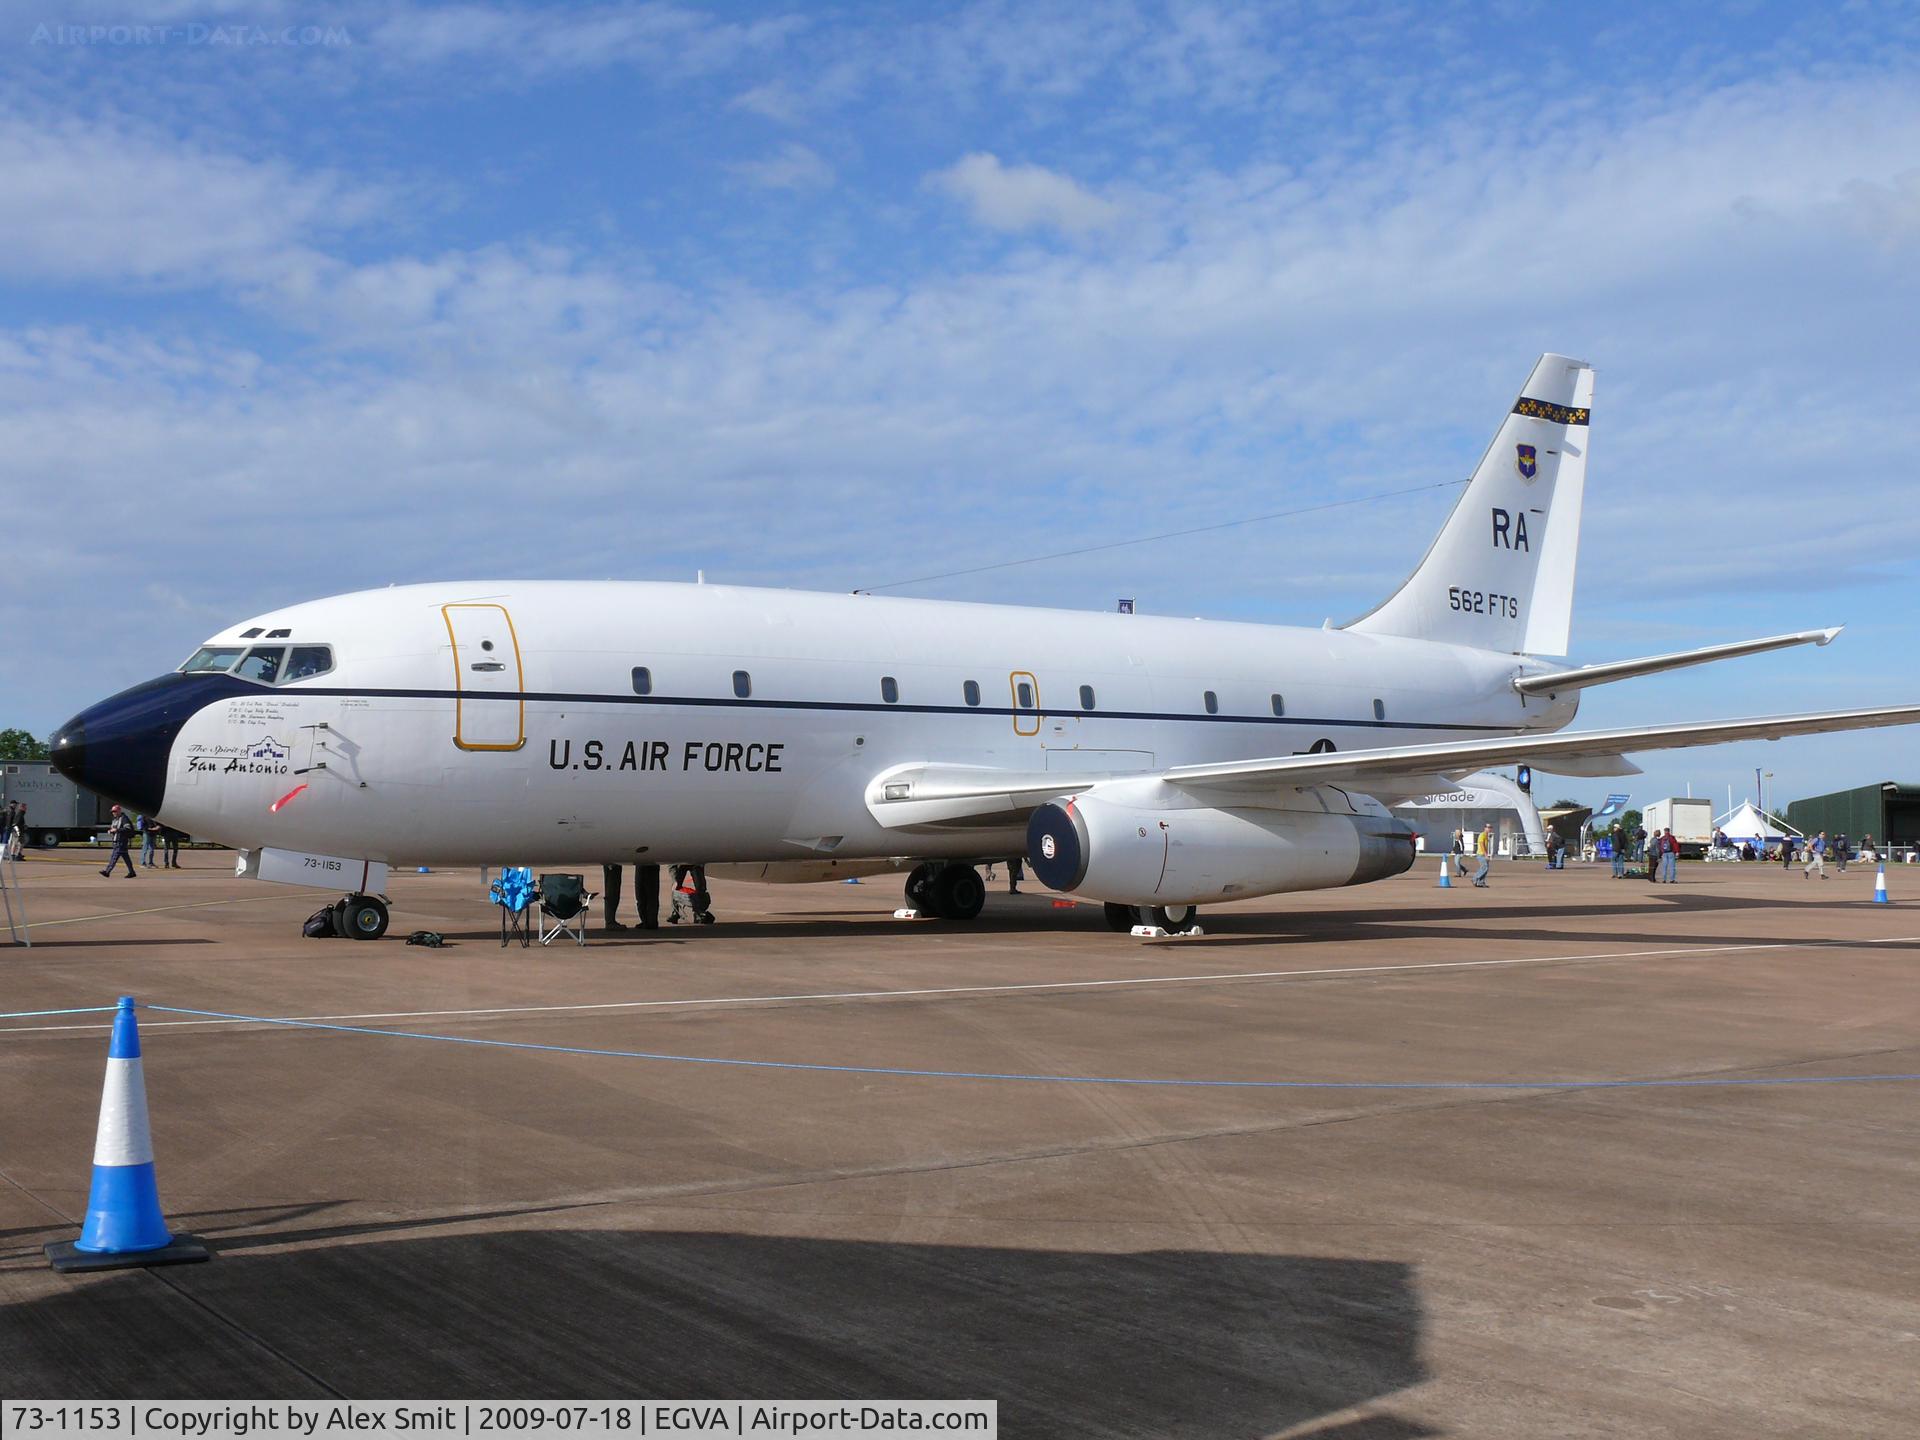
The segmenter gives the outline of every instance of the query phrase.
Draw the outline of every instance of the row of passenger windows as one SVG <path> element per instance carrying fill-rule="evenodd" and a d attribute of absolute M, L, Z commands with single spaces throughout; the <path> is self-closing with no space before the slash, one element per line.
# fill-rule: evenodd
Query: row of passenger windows
<path fill-rule="evenodd" d="M 1036 704 L 1033 682 L 1029 679 L 1015 679 L 1014 687 L 1015 706 L 1020 709 L 1034 709 Z M 649 667 L 634 667 L 632 671 L 632 687 L 635 694 L 645 696 L 653 694 L 653 681 Z M 732 675 L 733 694 L 739 699 L 749 699 L 752 694 L 751 672 L 736 669 Z M 897 678 L 883 675 L 880 680 L 881 699 L 888 704 L 898 704 L 900 694 Z M 962 683 L 962 697 L 967 707 L 979 707 L 983 698 L 978 681 L 969 679 Z M 1078 686 L 1079 705 L 1083 712 L 1096 711 L 1096 693 L 1092 685 Z M 1203 691 L 1203 704 L 1207 715 L 1219 714 L 1219 702 L 1215 690 Z M 1284 717 L 1286 712 L 1282 694 L 1275 693 L 1270 696 L 1271 711 L 1274 717 Z M 1381 698 L 1371 701 L 1374 720 L 1385 720 L 1385 706 Z"/>

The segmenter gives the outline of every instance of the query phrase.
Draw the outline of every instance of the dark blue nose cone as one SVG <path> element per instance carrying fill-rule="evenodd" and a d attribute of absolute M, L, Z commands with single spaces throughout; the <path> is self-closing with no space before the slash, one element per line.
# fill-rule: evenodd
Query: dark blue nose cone
<path fill-rule="evenodd" d="M 204 705 L 231 692 L 234 683 L 223 677 L 172 674 L 139 684 L 87 709 L 66 724 L 53 740 L 49 756 L 54 769 L 70 780 L 144 814 L 157 815 L 162 812 L 172 745 L 187 720 Z"/>

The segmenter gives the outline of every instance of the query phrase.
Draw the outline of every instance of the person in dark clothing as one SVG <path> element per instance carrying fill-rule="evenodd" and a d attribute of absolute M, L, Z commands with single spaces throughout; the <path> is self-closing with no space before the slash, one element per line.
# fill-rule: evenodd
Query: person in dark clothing
<path fill-rule="evenodd" d="M 610 931 L 624 930 L 628 927 L 616 918 L 622 894 L 623 868 L 620 864 L 603 864 L 603 882 L 602 897 L 605 928 Z"/>
<path fill-rule="evenodd" d="M 1023 859 L 1017 856 L 1010 859 L 1008 863 L 1008 894 L 1018 894 L 1018 883 L 1025 878 Z"/>
<path fill-rule="evenodd" d="M 124 862 L 126 866 L 126 878 L 134 878 L 137 873 L 129 852 L 130 843 L 134 832 L 133 823 L 118 804 L 111 806 L 111 818 L 106 832 L 112 847 L 106 867 L 100 873 L 104 878 L 112 874 L 117 863 Z"/>
<path fill-rule="evenodd" d="M 162 845 L 162 863 L 165 868 L 179 868 L 179 847 L 184 833 L 171 826 L 163 826 L 161 835 Z"/>
<path fill-rule="evenodd" d="M 657 864 L 639 864 L 634 867 L 635 887 L 635 903 L 641 928 L 656 931 L 660 924 L 660 895 L 661 867 Z"/>

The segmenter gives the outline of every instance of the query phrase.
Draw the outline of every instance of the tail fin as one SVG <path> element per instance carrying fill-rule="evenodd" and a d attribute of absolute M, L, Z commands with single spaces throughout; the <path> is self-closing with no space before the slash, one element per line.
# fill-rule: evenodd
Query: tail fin
<path fill-rule="evenodd" d="M 1418 567 L 1386 602 L 1346 627 L 1360 633 L 1418 638 L 1515 653 L 1565 655 L 1568 650 L 1594 373 L 1585 362 L 1543 354 L 1441 531 Z"/>

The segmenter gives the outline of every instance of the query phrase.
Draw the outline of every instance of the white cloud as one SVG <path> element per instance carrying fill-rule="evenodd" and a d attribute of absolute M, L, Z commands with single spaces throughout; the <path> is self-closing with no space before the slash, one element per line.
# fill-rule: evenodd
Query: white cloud
<path fill-rule="evenodd" d="M 376 212 L 379 192 L 327 172 L 301 173 L 280 162 L 251 160 L 186 142 L 127 121 L 32 117 L 0 113 L 0 238 L 0 275 L 209 286 L 258 277 L 298 261 L 314 238 L 354 225 Z"/>
<path fill-rule="evenodd" d="M 1005 166 L 992 153 L 970 153 L 950 167 L 928 177 L 928 183 L 966 205 L 977 222 L 997 230 L 1015 232 L 1047 227 L 1074 234 L 1101 228 L 1116 222 L 1123 213 L 1121 206 L 1095 195 L 1070 178 L 1033 164 Z"/>
<path fill-rule="evenodd" d="M 835 171 L 816 151 L 796 142 L 788 142 L 772 155 L 762 159 L 735 163 L 729 167 L 730 171 L 749 183 L 764 188 L 802 191 L 823 189 L 833 185 L 835 178 Z"/>

